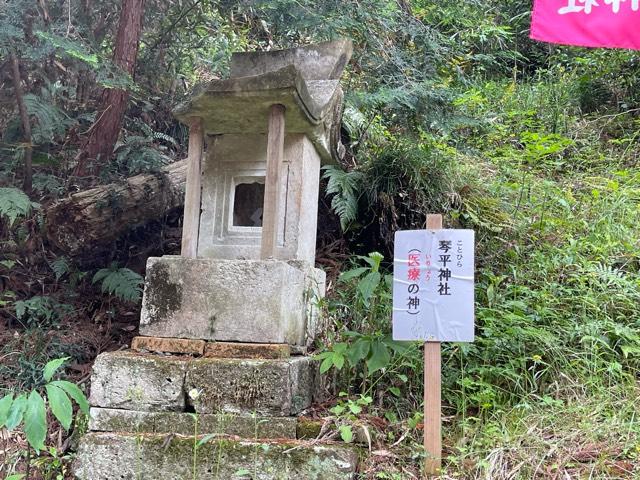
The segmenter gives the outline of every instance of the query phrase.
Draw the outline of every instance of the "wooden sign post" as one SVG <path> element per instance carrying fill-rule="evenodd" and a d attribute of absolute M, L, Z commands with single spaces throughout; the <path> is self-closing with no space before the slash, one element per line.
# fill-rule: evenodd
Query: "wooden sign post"
<path fill-rule="evenodd" d="M 442 229 L 442 215 L 427 215 L 427 230 L 399 231 L 395 233 L 393 300 L 393 339 L 399 341 L 424 341 L 424 421 L 425 475 L 429 477 L 440 473 L 442 458 L 441 407 L 441 342 L 472 342 L 474 338 L 474 231 L 467 230 Z"/>
<path fill-rule="evenodd" d="M 440 342 L 432 341 L 426 341 L 424 347 L 424 446 L 427 457 L 425 464 L 425 475 L 437 475 L 441 468 L 442 446 L 441 423 L 441 347 Z M 438 230 L 442 228 L 442 215 L 436 214 L 428 214 L 426 224 L 427 230 Z"/>

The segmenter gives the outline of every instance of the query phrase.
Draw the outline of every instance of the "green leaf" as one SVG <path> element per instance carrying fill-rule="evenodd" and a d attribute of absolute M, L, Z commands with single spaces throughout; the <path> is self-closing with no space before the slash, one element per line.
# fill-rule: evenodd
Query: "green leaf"
<path fill-rule="evenodd" d="M 389 363 L 390 359 L 390 354 L 385 344 L 380 341 L 374 341 L 371 345 L 371 354 L 367 362 L 368 374 L 370 375 L 379 370 L 386 367 Z"/>
<path fill-rule="evenodd" d="M 360 267 L 342 273 L 339 277 L 339 281 L 342 282 L 346 282 L 352 279 L 360 276 L 369 270 L 369 268 L 365 267 Z"/>
<path fill-rule="evenodd" d="M 346 353 L 348 346 L 349 345 L 345 342 L 338 342 L 340 343 L 335 343 L 333 346 L 333 350 L 335 353 L 342 354 Z"/>
<path fill-rule="evenodd" d="M 0 401 L 0 429 L 2 428 L 7 420 L 10 409 L 13 402 L 13 395 L 14 394 L 10 393 L 4 397 Z"/>
<path fill-rule="evenodd" d="M 362 411 L 362 407 L 356 403 L 352 402 L 351 401 L 348 405 L 350 411 L 355 415 L 357 415 L 361 413 Z"/>
<path fill-rule="evenodd" d="M 378 286 L 380 282 L 381 278 L 381 274 L 378 272 L 372 271 L 365 276 L 358 284 L 358 289 L 361 295 L 363 301 L 365 305 L 369 306 L 369 300 Z"/>
<path fill-rule="evenodd" d="M 47 41 L 57 48 L 63 51 L 69 56 L 82 61 L 94 68 L 98 67 L 99 63 L 98 56 L 88 51 L 86 47 L 82 44 L 66 37 L 62 37 L 48 32 L 40 31 L 36 31 L 35 35 L 40 38 Z"/>
<path fill-rule="evenodd" d="M 394 395 L 397 397 L 399 397 L 401 396 L 401 392 L 399 388 L 397 387 L 389 387 L 389 391 Z"/>
<path fill-rule="evenodd" d="M 15 306 L 16 316 L 19 320 L 23 318 L 26 312 L 27 304 L 23 301 L 17 301 L 16 303 L 15 301 Z"/>
<path fill-rule="evenodd" d="M 333 353 L 332 351 L 325 351 L 318 354 L 314 355 L 314 358 L 318 360 L 322 360 L 330 357 L 334 354 Z"/>
<path fill-rule="evenodd" d="M 382 342 L 388 347 L 396 353 L 401 354 L 405 352 L 411 347 L 411 343 L 398 341 L 393 340 L 391 335 L 387 335 L 382 338 Z"/>
<path fill-rule="evenodd" d="M 27 402 L 26 394 L 21 394 L 14 400 L 5 423 L 5 427 L 10 431 L 16 428 L 22 421 Z"/>
<path fill-rule="evenodd" d="M 349 360 L 352 366 L 354 366 L 360 361 L 366 358 L 369 353 L 370 349 L 370 341 L 364 338 L 360 338 L 355 342 L 350 347 L 346 353 Z"/>
<path fill-rule="evenodd" d="M 25 475 L 23 474 L 13 474 L 5 478 L 5 480 L 21 480 L 25 478 Z"/>
<path fill-rule="evenodd" d="M 342 415 L 345 411 L 345 407 L 342 405 L 336 405 L 330 409 L 330 412 L 337 416 L 338 416 Z"/>
<path fill-rule="evenodd" d="M 43 376 L 46 382 L 49 382 L 55 373 L 70 357 L 64 357 L 49 361 L 45 366 L 43 372 Z"/>
<path fill-rule="evenodd" d="M 32 448 L 38 452 L 45 448 L 44 443 L 47 431 L 45 402 L 39 393 L 34 389 L 29 396 L 24 415 L 24 432 L 28 441 Z"/>
<path fill-rule="evenodd" d="M 371 267 L 372 265 L 372 270 L 376 272 L 379 270 L 381 262 L 384 258 L 384 257 L 381 253 L 377 252 L 371 252 L 368 257 L 372 260 Z"/>
<path fill-rule="evenodd" d="M 327 372 L 333 365 L 333 355 L 329 357 L 325 358 L 322 362 L 320 366 L 320 373 L 323 374 Z"/>
<path fill-rule="evenodd" d="M 352 429 L 350 425 L 341 425 L 339 428 L 339 432 L 341 437 L 344 442 L 349 443 L 353 441 L 353 433 Z"/>
<path fill-rule="evenodd" d="M 332 358 L 333 365 L 339 370 L 343 368 L 345 360 L 344 356 L 338 353 L 334 353 L 333 357 Z"/>
<path fill-rule="evenodd" d="M 212 439 L 216 437 L 216 434 L 208 434 L 204 436 L 197 442 L 196 447 L 197 448 L 198 448 L 207 443 Z"/>
<path fill-rule="evenodd" d="M 65 391 L 54 385 L 49 384 L 45 386 L 50 407 L 53 414 L 58 420 L 64 429 L 68 431 L 71 426 L 73 413 L 73 410 L 71 402 Z"/>
<path fill-rule="evenodd" d="M 640 347 L 633 346 L 629 345 L 622 345 L 620 348 L 625 358 L 628 358 L 629 355 L 640 355 Z"/>
<path fill-rule="evenodd" d="M 49 385 L 53 385 L 60 388 L 66 392 L 78 405 L 83 413 L 88 414 L 89 412 L 89 405 L 87 400 L 84 394 L 77 385 L 67 381 L 58 380 L 50 383 Z"/>

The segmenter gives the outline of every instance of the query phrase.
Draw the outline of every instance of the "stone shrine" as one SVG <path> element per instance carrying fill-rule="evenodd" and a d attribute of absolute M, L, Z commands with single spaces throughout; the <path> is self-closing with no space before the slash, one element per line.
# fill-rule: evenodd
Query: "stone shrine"
<path fill-rule="evenodd" d="M 174 111 L 177 118 L 190 127 L 188 167 L 181 255 L 148 259 L 139 336 L 134 339 L 130 350 L 100 354 L 93 366 L 89 433 L 83 438 L 74 468 L 76 478 L 85 480 L 122 479 L 351 479 L 355 475 L 358 453 L 347 445 L 304 442 L 298 416 L 320 397 L 318 363 L 304 353 L 322 327 L 315 303 L 324 295 L 325 275 L 314 267 L 320 164 L 335 161 L 343 149 L 339 140 L 342 98 L 339 80 L 351 54 L 351 42 L 342 40 L 281 51 L 233 54 L 229 78 L 210 82 Z"/>

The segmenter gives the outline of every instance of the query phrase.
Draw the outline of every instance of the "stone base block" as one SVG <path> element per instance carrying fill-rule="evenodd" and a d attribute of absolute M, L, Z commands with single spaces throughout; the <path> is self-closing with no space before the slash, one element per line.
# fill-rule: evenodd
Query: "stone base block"
<path fill-rule="evenodd" d="M 145 353 L 150 352 L 199 356 L 227 358 L 259 358 L 270 359 L 287 358 L 291 356 L 291 346 L 287 344 L 259 343 L 219 342 L 206 342 L 202 340 L 187 339 L 181 338 L 149 337 L 137 336 L 132 339 L 131 346 L 132 350 Z"/>
<path fill-rule="evenodd" d="M 317 321 L 311 305 L 324 290 L 324 273 L 320 270 L 276 260 L 238 260 L 196 259 L 173 256 L 148 259 L 139 331 L 146 336 L 186 338 L 237 342 L 288 343 L 294 345 L 305 345 L 309 336 L 314 337 L 317 326 Z"/>
<path fill-rule="evenodd" d="M 167 353 L 183 354 L 199 356 L 203 355 L 205 350 L 206 342 L 201 340 L 174 338 L 150 337 L 137 336 L 132 339 L 131 346 L 131 350 Z"/>
<path fill-rule="evenodd" d="M 90 402 L 93 407 L 124 409 L 145 412 L 178 411 L 183 412 L 190 408 L 201 414 L 227 413 L 272 416 L 294 416 L 310 406 L 318 390 L 318 363 L 309 357 L 294 357 L 283 359 L 255 359 L 195 358 L 180 356 L 166 356 L 125 351 L 104 353 L 98 356 L 94 365 Z"/>
<path fill-rule="evenodd" d="M 225 414 L 206 414 L 196 415 L 189 413 L 165 412 L 147 412 L 99 408 L 90 409 L 89 426 L 90 431 L 105 432 L 138 433 L 179 434 L 183 435 L 206 434 L 214 434 L 238 436 L 247 439 L 296 439 L 297 433 L 297 417 L 267 417 Z"/>
<path fill-rule="evenodd" d="M 288 358 L 291 354 L 291 347 L 287 344 L 244 343 L 220 342 L 210 342 L 205 345 L 204 356 L 208 357 L 231 358 L 262 358 L 269 359 Z"/>
<path fill-rule="evenodd" d="M 343 445 L 320 445 L 312 446 L 297 442 L 285 442 L 271 443 L 214 438 L 194 450 L 194 437 L 145 434 L 89 433 L 82 439 L 74 466 L 75 478 L 79 480 L 112 480 L 163 479 L 182 480 L 203 479 L 248 480 L 346 480 L 355 478 L 358 459 L 357 450 Z"/>
<path fill-rule="evenodd" d="M 90 402 L 91 406 L 146 411 L 186 411 L 186 396 L 184 390 L 185 377 L 188 364 L 188 357 L 176 357 L 137 353 L 129 351 L 101 353 L 94 362 L 91 380 Z"/>

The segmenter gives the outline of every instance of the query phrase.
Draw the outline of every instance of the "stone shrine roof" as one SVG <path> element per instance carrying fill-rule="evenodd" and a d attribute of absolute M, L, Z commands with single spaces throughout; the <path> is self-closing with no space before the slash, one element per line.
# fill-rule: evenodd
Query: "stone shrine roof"
<path fill-rule="evenodd" d="M 196 88 L 190 99 L 176 107 L 173 115 L 187 124 L 194 117 L 202 117 L 205 133 L 209 135 L 223 134 L 266 133 L 268 108 L 274 104 L 282 104 L 286 107 L 285 126 L 287 133 L 305 133 L 315 145 L 324 161 L 331 161 L 339 158 L 339 133 L 342 104 L 342 91 L 338 81 L 352 54 L 352 45 L 350 40 L 340 40 L 284 50 L 267 52 L 234 53 L 231 62 L 231 73 L 229 78 L 212 81 Z"/>

